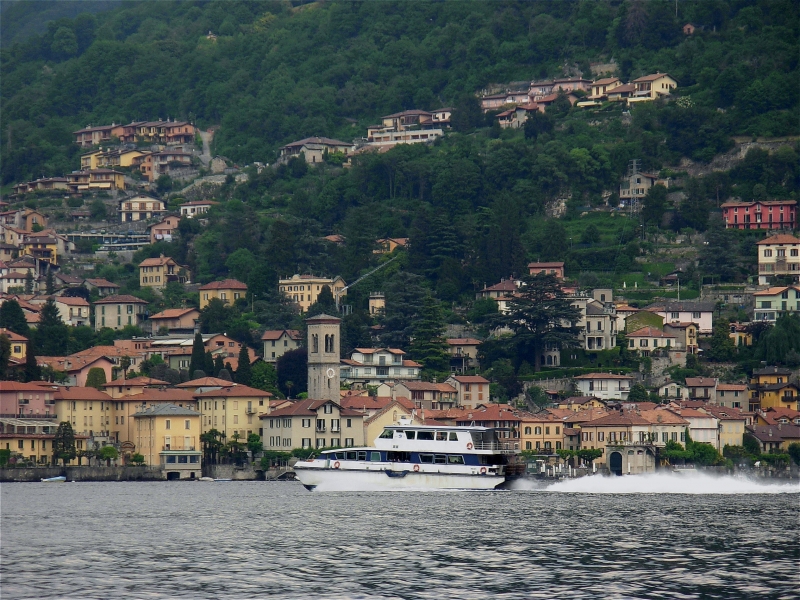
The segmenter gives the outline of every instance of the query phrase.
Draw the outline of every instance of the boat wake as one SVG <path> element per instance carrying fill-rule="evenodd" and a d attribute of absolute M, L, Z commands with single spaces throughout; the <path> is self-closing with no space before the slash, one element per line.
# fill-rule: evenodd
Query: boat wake
<path fill-rule="evenodd" d="M 564 493 L 603 494 L 693 494 L 697 495 L 716 494 L 769 494 L 800 493 L 800 484 L 795 482 L 785 483 L 776 483 L 731 476 L 717 476 L 699 472 L 695 473 L 660 473 L 626 476 L 609 476 L 593 475 L 549 484 L 539 481 L 531 481 L 517 480 L 510 486 L 512 490 Z"/>

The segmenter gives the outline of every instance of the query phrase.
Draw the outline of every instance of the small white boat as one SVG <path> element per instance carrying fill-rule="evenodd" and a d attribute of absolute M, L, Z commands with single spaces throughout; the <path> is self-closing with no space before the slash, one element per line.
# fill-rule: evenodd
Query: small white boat
<path fill-rule="evenodd" d="M 56 477 L 45 478 L 41 478 L 41 482 L 65 482 L 67 477 L 63 476 L 54 476 Z"/>
<path fill-rule="evenodd" d="M 503 447 L 494 429 L 474 426 L 426 426 L 406 424 L 401 419 L 401 424 L 387 426 L 371 447 L 348 448 L 321 452 L 319 456 L 295 463 L 294 468 L 296 476 L 307 489 L 312 490 L 319 487 L 344 491 L 365 489 L 430 489 L 491 490 L 505 483 L 509 455 L 514 452 Z"/>

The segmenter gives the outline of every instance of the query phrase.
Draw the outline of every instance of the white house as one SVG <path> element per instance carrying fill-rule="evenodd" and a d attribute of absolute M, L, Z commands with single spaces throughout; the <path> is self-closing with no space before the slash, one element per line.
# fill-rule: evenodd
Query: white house
<path fill-rule="evenodd" d="M 679 301 L 668 302 L 650 305 L 645 309 L 664 318 L 664 324 L 675 323 L 684 323 L 691 322 L 697 324 L 699 334 L 711 334 L 713 330 L 713 313 L 715 306 L 713 302 Z"/>
<path fill-rule="evenodd" d="M 406 359 L 405 352 L 401 350 L 392 348 L 356 348 L 351 355 L 350 359 L 342 359 L 340 368 L 341 380 L 346 383 L 354 384 L 358 387 L 363 387 L 369 385 L 377 385 L 390 381 L 419 381 L 422 364 Z"/>
<path fill-rule="evenodd" d="M 581 375 L 574 378 L 578 391 L 577 395 L 584 396 L 594 396 L 602 400 L 627 400 L 633 380 L 631 376 L 606 373 L 589 373 L 591 374 Z"/>

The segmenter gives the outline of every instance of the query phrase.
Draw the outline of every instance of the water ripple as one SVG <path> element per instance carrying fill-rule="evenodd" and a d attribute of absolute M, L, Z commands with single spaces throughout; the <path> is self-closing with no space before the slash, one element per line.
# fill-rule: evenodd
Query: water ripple
<path fill-rule="evenodd" d="M 295 483 L 234 482 L 223 484 L 139 483 L 3 484 L 0 488 L 2 599 L 198 599 L 303 598 L 391 600 L 404 599 L 613 599 L 726 600 L 736 598 L 797 598 L 798 543 L 796 529 L 797 494 L 725 491 L 716 495 L 635 493 L 615 494 L 565 490 L 561 493 L 429 493 L 343 492 L 309 493 Z"/>

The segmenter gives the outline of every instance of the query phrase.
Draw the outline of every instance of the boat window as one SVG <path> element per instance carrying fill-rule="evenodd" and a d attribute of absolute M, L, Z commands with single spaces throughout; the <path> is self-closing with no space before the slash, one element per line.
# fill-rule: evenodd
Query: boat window
<path fill-rule="evenodd" d="M 430 441 L 434 440 L 434 432 L 430 431 L 419 431 L 417 437 L 418 440 L 426 440 Z"/>
<path fill-rule="evenodd" d="M 385 439 L 389 439 L 393 438 L 394 434 L 394 430 L 390 429 L 385 429 L 378 438 Z"/>
<path fill-rule="evenodd" d="M 449 441 L 457 441 L 458 439 L 457 433 L 455 432 L 450 432 L 449 435 Z"/>
<path fill-rule="evenodd" d="M 348 460 L 357 460 L 357 452 L 353 451 L 349 451 L 345 453 L 345 459 Z"/>
<path fill-rule="evenodd" d="M 411 440 L 415 439 L 415 431 L 405 431 L 406 437 L 407 439 Z"/>
<path fill-rule="evenodd" d="M 381 461 L 381 453 L 379 452 L 371 452 L 370 456 L 370 460 L 373 461 Z"/>
<path fill-rule="evenodd" d="M 464 464 L 464 461 L 463 456 L 459 455 L 449 455 L 448 458 L 448 463 L 451 464 Z"/>
<path fill-rule="evenodd" d="M 434 456 L 431 454 L 420 454 L 419 457 L 419 461 L 420 463 L 429 464 L 433 464 L 434 460 Z"/>
<path fill-rule="evenodd" d="M 434 463 L 437 464 L 446 464 L 447 462 L 447 455 L 440 454 L 436 454 L 434 458 Z"/>
<path fill-rule="evenodd" d="M 447 441 L 447 432 L 443 432 L 439 431 L 440 432 L 436 432 L 436 440 L 439 441 Z"/>
<path fill-rule="evenodd" d="M 365 451 L 358 451 L 358 460 L 361 461 L 366 461 L 367 459 L 367 452 Z"/>
<path fill-rule="evenodd" d="M 387 453 L 387 460 L 391 462 L 410 462 L 411 458 L 411 452 L 391 451 Z"/>

